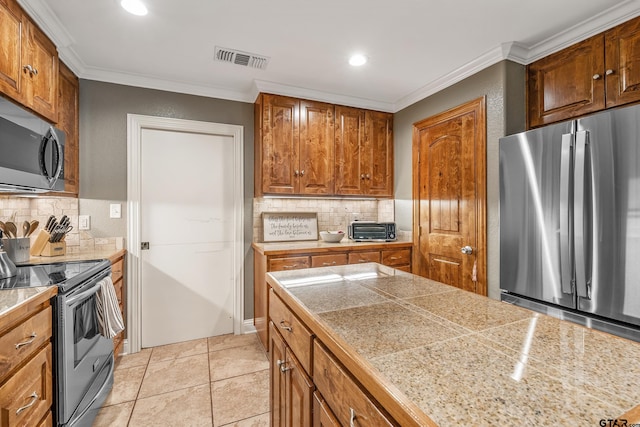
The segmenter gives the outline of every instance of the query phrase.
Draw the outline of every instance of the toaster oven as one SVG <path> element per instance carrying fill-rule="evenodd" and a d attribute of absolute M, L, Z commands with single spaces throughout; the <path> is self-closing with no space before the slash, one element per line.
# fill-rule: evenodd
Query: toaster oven
<path fill-rule="evenodd" d="M 396 241 L 396 224 L 393 222 L 377 222 L 355 221 L 348 226 L 348 235 L 349 239 L 357 241 Z"/>

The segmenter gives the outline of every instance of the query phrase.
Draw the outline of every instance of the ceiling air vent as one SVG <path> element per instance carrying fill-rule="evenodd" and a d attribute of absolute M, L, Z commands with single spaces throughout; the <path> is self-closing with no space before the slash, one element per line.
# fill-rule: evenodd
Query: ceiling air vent
<path fill-rule="evenodd" d="M 270 58 L 263 56 L 254 54 L 216 46 L 215 51 L 215 60 L 225 62 L 227 62 L 243 66 L 247 66 L 260 69 L 266 69 Z"/>

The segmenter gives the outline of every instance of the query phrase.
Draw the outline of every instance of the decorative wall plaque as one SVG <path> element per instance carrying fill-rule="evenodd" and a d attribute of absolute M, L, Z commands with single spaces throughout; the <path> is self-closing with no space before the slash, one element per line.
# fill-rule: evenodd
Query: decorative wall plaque
<path fill-rule="evenodd" d="M 299 241 L 318 240 L 318 233 L 317 212 L 263 212 L 262 215 L 264 233 L 263 238 L 263 242 Z"/>

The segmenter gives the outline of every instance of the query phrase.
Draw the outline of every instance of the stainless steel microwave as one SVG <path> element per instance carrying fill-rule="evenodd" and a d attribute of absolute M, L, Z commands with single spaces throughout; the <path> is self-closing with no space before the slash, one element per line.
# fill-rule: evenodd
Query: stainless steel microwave
<path fill-rule="evenodd" d="M 35 115 L 4 98 L 0 97 L 0 192 L 37 192 L 64 191 L 64 157 L 65 133 Z"/>
<path fill-rule="evenodd" d="M 348 234 L 350 239 L 357 241 L 394 241 L 397 239 L 396 230 L 396 224 L 392 222 L 379 222 L 355 221 L 348 226 Z"/>

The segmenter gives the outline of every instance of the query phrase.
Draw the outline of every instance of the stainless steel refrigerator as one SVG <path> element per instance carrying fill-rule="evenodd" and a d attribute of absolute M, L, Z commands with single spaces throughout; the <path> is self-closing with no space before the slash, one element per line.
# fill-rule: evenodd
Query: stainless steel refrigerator
<path fill-rule="evenodd" d="M 500 144 L 500 283 L 503 300 L 640 341 L 640 105 L 608 111 L 502 138 Z"/>

